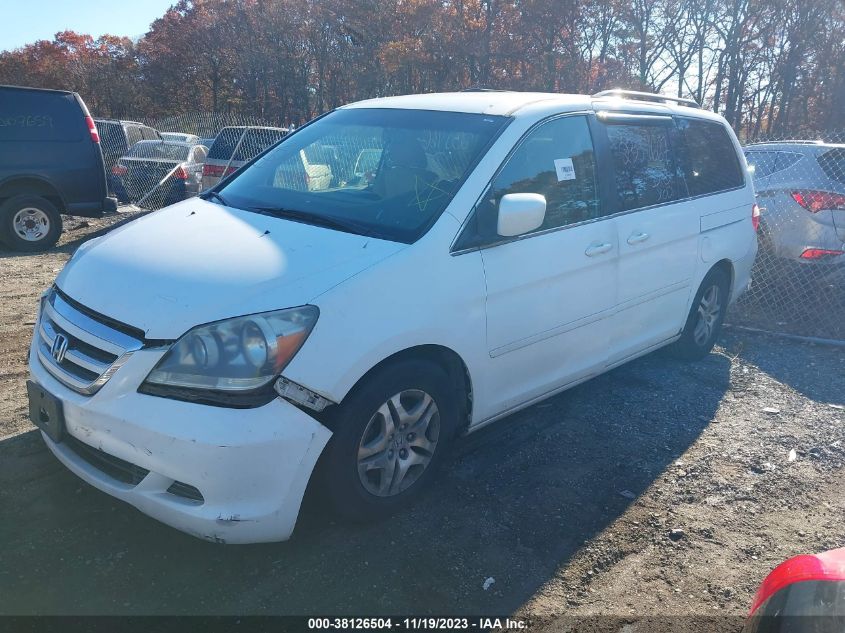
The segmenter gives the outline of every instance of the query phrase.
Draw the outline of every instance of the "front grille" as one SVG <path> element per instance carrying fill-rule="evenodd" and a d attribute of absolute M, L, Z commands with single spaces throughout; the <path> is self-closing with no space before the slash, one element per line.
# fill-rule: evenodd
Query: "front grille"
<path fill-rule="evenodd" d="M 126 360 L 142 345 L 142 341 L 110 326 L 78 309 L 53 289 L 44 300 L 35 334 L 39 361 L 49 373 L 62 383 L 80 393 L 90 395 L 99 390 Z"/>
<path fill-rule="evenodd" d="M 115 480 L 134 486 L 139 483 L 149 474 L 148 470 L 88 445 L 72 436 L 65 434 L 63 441 L 77 456 Z"/>

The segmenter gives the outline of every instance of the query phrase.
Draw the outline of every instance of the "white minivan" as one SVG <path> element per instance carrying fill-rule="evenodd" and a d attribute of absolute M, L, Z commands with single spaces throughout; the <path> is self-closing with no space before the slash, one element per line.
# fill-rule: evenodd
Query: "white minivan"
<path fill-rule="evenodd" d="M 671 97 L 623 92 L 590 96 L 478 91 L 383 98 L 341 107 L 294 132 L 209 192 L 142 217 L 80 247 L 42 299 L 30 353 L 29 412 L 56 457 L 86 482 L 181 530 L 218 542 L 239 543 L 288 539 L 310 480 L 342 516 L 359 519 L 378 516 L 405 505 L 425 487 L 454 438 L 667 344 L 686 359 L 707 355 L 719 333 L 726 307 L 748 287 L 755 253 L 758 213 L 740 145 L 723 118 Z M 310 187 L 300 153 L 316 156 L 332 170 L 326 187 Z"/>

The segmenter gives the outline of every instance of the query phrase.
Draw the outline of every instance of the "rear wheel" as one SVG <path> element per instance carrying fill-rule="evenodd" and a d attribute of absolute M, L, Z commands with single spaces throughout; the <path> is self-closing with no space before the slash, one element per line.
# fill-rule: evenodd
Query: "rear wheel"
<path fill-rule="evenodd" d="M 727 307 L 730 282 L 727 274 L 721 269 L 714 269 L 709 272 L 703 281 L 695 297 L 683 331 L 680 339 L 672 345 L 671 350 L 677 357 L 693 360 L 702 358 L 710 352 L 719 336 Z"/>
<path fill-rule="evenodd" d="M 4 243 L 14 250 L 26 252 L 35 252 L 45 250 L 56 244 L 62 232 L 62 221 L 58 209 L 48 200 L 40 196 L 24 194 L 12 197 L 0 207 L 0 234 Z"/>
<path fill-rule="evenodd" d="M 454 390 L 445 372 L 434 364 L 422 361 L 404 361 L 381 369 L 374 374 L 339 407 L 333 419 L 334 433 L 321 459 L 322 492 L 341 516 L 355 520 L 379 518 L 409 504 L 425 489 L 447 450 L 457 425 L 458 411 Z"/>

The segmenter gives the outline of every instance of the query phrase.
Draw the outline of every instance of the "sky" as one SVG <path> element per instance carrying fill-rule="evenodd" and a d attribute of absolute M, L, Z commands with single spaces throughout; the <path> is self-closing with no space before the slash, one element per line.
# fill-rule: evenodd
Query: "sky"
<path fill-rule="evenodd" d="M 92 34 L 95 38 L 106 33 L 136 38 L 146 33 L 151 22 L 162 15 L 177 0 L 0 0 L 0 7 L 3 17 L 0 21 L 0 50 L 10 50 L 41 39 L 51 40 L 56 32 L 66 30 Z"/>

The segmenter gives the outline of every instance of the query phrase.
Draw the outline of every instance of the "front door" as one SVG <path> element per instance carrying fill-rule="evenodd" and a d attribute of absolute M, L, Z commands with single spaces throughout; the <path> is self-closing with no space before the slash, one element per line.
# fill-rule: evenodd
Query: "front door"
<path fill-rule="evenodd" d="M 616 301 L 617 231 L 614 219 L 604 218 L 597 185 L 597 172 L 590 129 L 586 115 L 570 115 L 547 121 L 528 133 L 492 182 L 488 193 L 476 211 L 480 226 L 495 226 L 497 204 L 506 193 L 539 193 L 547 199 L 545 223 L 531 234 L 505 240 L 491 234 L 481 250 L 486 282 L 487 346 L 490 359 L 485 376 L 485 391 L 494 413 L 512 408 L 580 378 L 600 372 L 605 366 L 612 337 L 608 328 Z"/>

